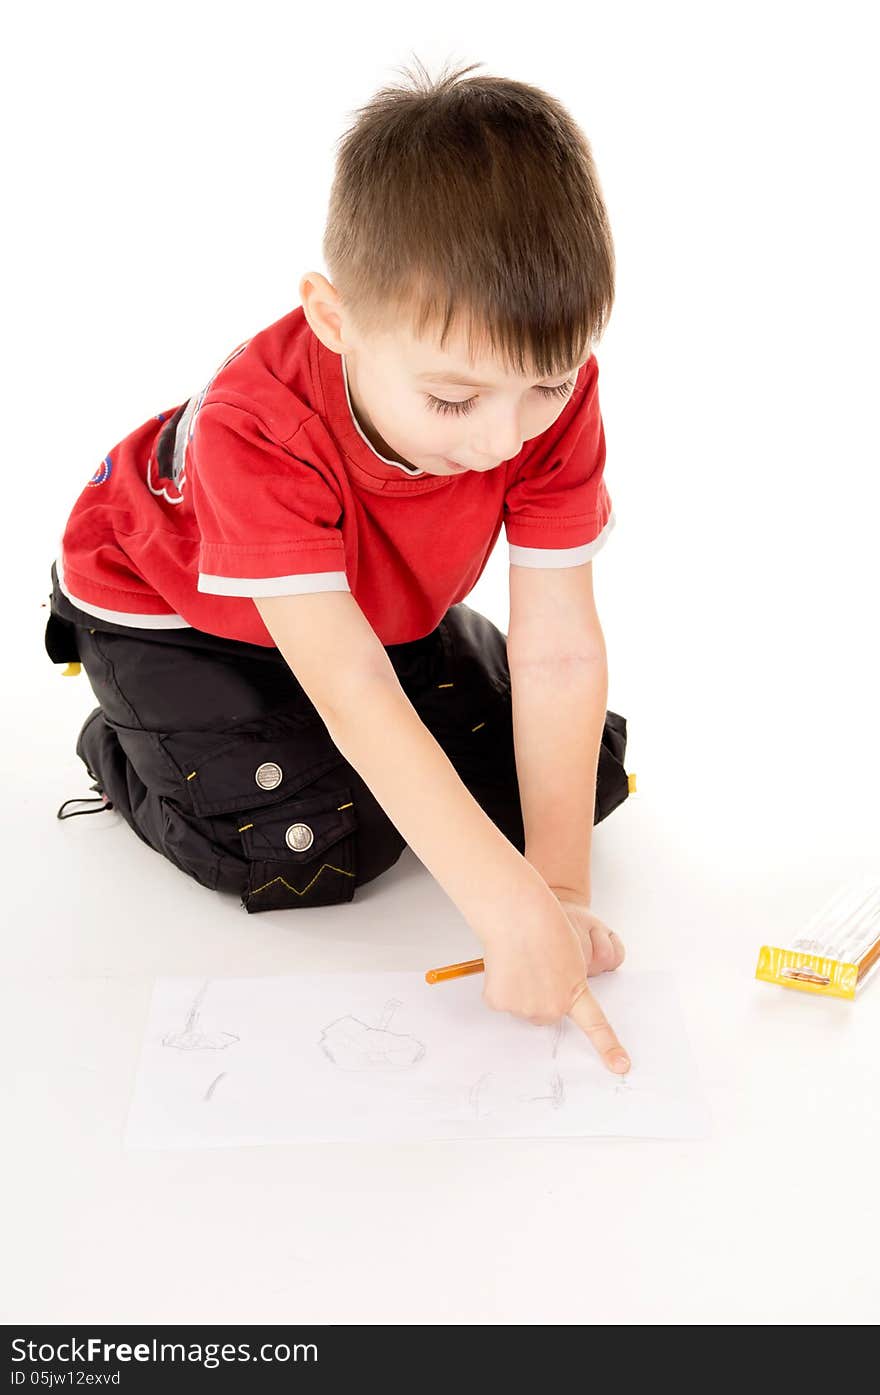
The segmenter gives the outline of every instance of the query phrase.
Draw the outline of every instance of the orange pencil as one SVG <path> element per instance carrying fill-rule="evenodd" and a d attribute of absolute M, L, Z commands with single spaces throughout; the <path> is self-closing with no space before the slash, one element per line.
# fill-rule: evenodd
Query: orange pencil
<path fill-rule="evenodd" d="M 867 972 L 876 962 L 880 956 L 880 936 L 874 944 L 859 962 L 859 971 L 858 975 L 859 981 L 863 979 Z"/>
<path fill-rule="evenodd" d="M 478 959 L 450 965 L 427 971 L 425 976 L 427 983 L 434 983 L 474 973 L 483 972 L 485 968 L 484 959 Z"/>

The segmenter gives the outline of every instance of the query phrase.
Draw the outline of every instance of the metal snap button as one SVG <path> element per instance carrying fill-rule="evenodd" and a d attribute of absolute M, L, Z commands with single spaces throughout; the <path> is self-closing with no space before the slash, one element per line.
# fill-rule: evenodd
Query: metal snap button
<path fill-rule="evenodd" d="M 295 823 L 287 829 L 285 839 L 288 846 L 295 851 L 303 851 L 309 848 L 314 841 L 314 835 L 312 829 L 306 823 Z"/>
<path fill-rule="evenodd" d="M 258 767 L 255 773 L 255 780 L 260 788 L 269 790 L 276 788 L 281 783 L 283 776 L 280 766 L 273 762 L 265 762 Z"/>

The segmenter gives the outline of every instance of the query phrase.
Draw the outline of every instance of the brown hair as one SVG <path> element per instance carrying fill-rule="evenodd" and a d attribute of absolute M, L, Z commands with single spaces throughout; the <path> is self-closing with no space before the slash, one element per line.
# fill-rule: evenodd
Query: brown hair
<path fill-rule="evenodd" d="M 322 249 L 330 277 L 352 317 L 364 334 L 387 331 L 404 315 L 418 338 L 439 327 L 442 349 L 454 324 L 462 321 L 471 360 L 485 344 L 513 372 L 552 376 L 572 368 L 604 330 L 614 299 L 615 258 L 610 228 L 590 148 L 581 130 L 558 101 L 533 85 L 493 76 L 462 78 L 476 63 L 432 79 L 417 59 L 417 75 L 403 69 L 414 85 L 382 87 L 356 114 L 357 120 L 340 139 Z"/>

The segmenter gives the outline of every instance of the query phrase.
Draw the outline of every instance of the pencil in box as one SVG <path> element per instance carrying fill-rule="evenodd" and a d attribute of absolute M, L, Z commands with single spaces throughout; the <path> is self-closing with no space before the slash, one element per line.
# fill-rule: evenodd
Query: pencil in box
<path fill-rule="evenodd" d="M 880 876 L 871 876 L 842 886 L 805 926 L 799 935 L 784 946 L 763 945 L 760 950 L 756 972 L 756 979 L 816 994 L 853 999 L 880 963 Z"/>

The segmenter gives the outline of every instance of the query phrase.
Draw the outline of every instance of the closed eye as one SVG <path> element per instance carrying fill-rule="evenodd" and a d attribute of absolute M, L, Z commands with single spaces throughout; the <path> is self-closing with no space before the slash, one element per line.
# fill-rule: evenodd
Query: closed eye
<path fill-rule="evenodd" d="M 472 410 L 474 403 L 478 400 L 476 396 L 459 402 L 452 402 L 438 398 L 430 394 L 426 394 L 428 407 L 432 410 L 442 414 L 466 414 Z M 537 386 L 535 390 L 548 397 L 567 397 L 575 385 L 575 378 L 564 383 L 553 387 Z"/>

